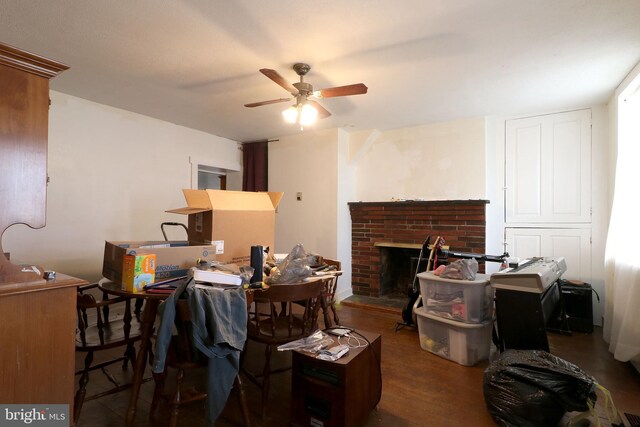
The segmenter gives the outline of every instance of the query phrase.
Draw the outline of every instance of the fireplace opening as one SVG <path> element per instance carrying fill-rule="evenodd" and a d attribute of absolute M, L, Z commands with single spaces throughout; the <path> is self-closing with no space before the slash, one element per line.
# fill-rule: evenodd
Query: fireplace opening
<path fill-rule="evenodd" d="M 380 246 L 380 286 L 378 296 L 391 299 L 407 299 L 409 286 L 413 283 L 415 276 L 420 250 L 414 247 L 402 247 Z M 427 260 L 423 258 L 419 271 L 424 271 L 426 268 Z"/>

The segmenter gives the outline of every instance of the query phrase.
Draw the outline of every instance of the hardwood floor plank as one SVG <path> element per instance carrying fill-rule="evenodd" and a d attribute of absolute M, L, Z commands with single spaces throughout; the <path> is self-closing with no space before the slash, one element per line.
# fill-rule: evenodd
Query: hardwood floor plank
<path fill-rule="evenodd" d="M 343 325 L 382 334 L 382 360 L 381 367 L 383 382 L 382 398 L 376 410 L 371 413 L 364 427 L 393 427 L 470 425 L 483 427 L 495 425 L 485 406 L 482 388 L 483 374 L 490 361 L 482 361 L 472 367 L 462 366 L 421 349 L 417 332 L 407 327 L 395 332 L 396 321 L 400 320 L 398 313 L 339 305 L 339 315 Z M 600 327 L 592 334 L 575 333 L 571 336 L 549 334 L 551 352 L 583 369 L 611 392 L 615 403 L 620 410 L 640 415 L 640 374 L 629 364 L 616 361 L 608 351 Z M 291 372 L 274 375 L 271 385 L 269 415 L 264 423 L 260 420 L 259 407 L 260 395 L 257 387 L 245 380 L 244 385 L 254 426 L 289 426 L 291 409 Z M 125 391 L 85 403 L 78 426 L 106 427 L 123 425 L 130 391 Z M 138 426 L 165 426 L 168 416 L 161 414 L 155 422 L 150 422 L 148 413 L 154 385 L 152 380 L 142 385 L 136 420 Z M 236 395 L 232 390 L 227 406 L 215 426 L 242 426 L 242 419 Z M 204 412 L 202 404 L 196 402 L 180 408 L 179 425 L 202 425 Z M 258 370 L 263 356 L 263 348 L 252 342 L 247 355 L 247 365 Z M 291 360 L 289 353 L 275 352 L 274 366 L 286 366 Z M 101 382 L 106 381 L 100 372 L 93 372 L 89 388 L 99 388 Z M 118 366 L 110 367 L 110 372 L 120 379 L 130 378 L 131 370 L 122 372 Z M 202 373 L 191 379 L 196 385 L 205 377 Z M 82 359 L 78 358 L 77 366 L 81 366 Z"/>

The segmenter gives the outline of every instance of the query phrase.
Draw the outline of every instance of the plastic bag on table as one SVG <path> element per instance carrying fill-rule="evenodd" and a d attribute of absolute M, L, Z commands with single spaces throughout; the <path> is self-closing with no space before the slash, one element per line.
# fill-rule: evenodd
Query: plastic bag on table
<path fill-rule="evenodd" d="M 443 278 L 455 279 L 464 280 L 475 280 L 478 269 L 478 264 L 477 260 L 473 259 L 461 259 L 444 266 L 439 275 Z"/>
<path fill-rule="evenodd" d="M 581 412 L 591 410 L 596 400 L 596 381 L 577 366 L 544 351 L 536 350 L 507 350 L 485 370 L 483 384 L 485 402 L 489 412 L 499 426 L 556 426 L 566 412 L 577 411 Z"/>
<path fill-rule="evenodd" d="M 329 345 L 333 344 L 333 339 L 327 334 L 320 330 L 319 330 L 306 337 L 278 346 L 278 351 L 299 350 L 315 353 L 328 346 Z"/>
<path fill-rule="evenodd" d="M 298 282 L 312 275 L 313 271 L 311 267 L 317 263 L 318 255 L 306 252 L 302 244 L 297 244 L 282 262 L 277 266 L 272 268 L 269 275 L 264 282 L 268 284 L 282 284 Z"/>

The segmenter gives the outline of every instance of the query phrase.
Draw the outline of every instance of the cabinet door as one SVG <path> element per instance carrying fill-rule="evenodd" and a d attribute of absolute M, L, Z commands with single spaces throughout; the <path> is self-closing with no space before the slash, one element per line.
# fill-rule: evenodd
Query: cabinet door
<path fill-rule="evenodd" d="M 506 121 L 505 214 L 506 223 L 591 223 L 591 110 L 574 111 L 512 120 Z"/>
<path fill-rule="evenodd" d="M 507 243 L 507 249 L 510 255 L 521 259 L 541 256 L 564 257 L 567 265 L 567 271 L 563 274 L 563 278 L 580 280 L 591 283 L 591 228 L 516 228 L 506 227 L 505 232 L 505 239 Z"/>
<path fill-rule="evenodd" d="M 9 67 L 0 65 L 0 143 L 0 192 L 2 199 L 0 210 L 0 234 L 9 226 L 16 223 L 24 223 L 34 228 L 42 228 L 45 224 L 47 162 L 48 100 L 48 80 L 44 78 Z"/>

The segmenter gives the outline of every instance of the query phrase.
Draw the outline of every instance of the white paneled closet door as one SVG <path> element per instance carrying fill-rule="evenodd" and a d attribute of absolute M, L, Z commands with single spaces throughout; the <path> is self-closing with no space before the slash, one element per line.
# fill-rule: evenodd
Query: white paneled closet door
<path fill-rule="evenodd" d="M 506 223 L 511 224 L 533 223 L 591 223 L 591 110 L 580 110 L 511 120 L 506 121 L 505 207 L 506 211 Z"/>
<path fill-rule="evenodd" d="M 563 277 L 591 282 L 591 110 L 587 109 L 511 120 L 506 120 L 505 137 L 505 242 L 511 256 L 522 258 L 538 256 L 565 256 L 568 270 Z"/>
<path fill-rule="evenodd" d="M 587 282 L 591 282 L 591 228 L 522 228 L 506 227 L 505 232 L 505 238 L 509 253 L 520 258 L 527 258 L 543 256 L 557 257 L 564 256 L 567 266 L 567 270 L 563 277 L 567 279 L 581 280 Z"/>

